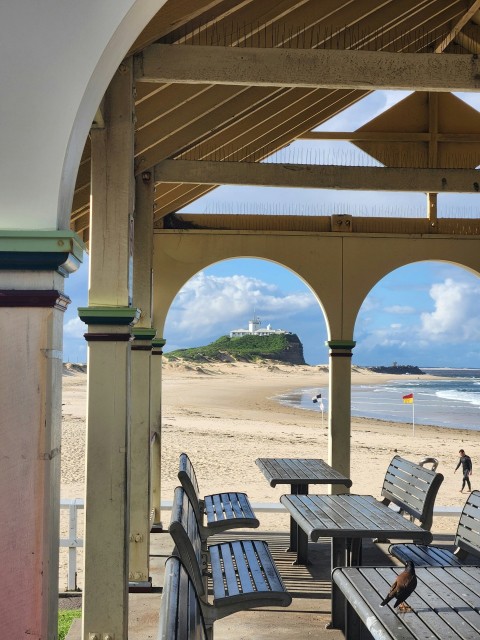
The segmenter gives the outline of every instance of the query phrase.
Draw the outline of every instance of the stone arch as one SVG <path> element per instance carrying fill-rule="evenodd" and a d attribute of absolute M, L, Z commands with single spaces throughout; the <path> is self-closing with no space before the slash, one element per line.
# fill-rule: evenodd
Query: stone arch
<path fill-rule="evenodd" d="M 420 265 L 428 265 L 433 266 L 442 264 L 452 266 L 455 270 L 451 274 L 442 276 L 441 279 L 445 281 L 445 287 L 450 285 L 446 283 L 452 278 L 455 282 L 457 275 L 461 272 L 466 272 L 470 274 L 480 283 L 480 274 L 477 270 L 454 261 L 450 260 L 417 260 L 401 266 L 392 270 L 387 273 L 375 283 L 368 293 L 367 296 L 373 293 L 376 287 L 382 284 L 385 279 L 395 274 L 395 282 L 397 285 L 400 279 L 407 283 L 415 283 L 408 271 L 408 267 L 412 267 Z M 404 321 L 399 318 L 394 322 L 399 322 L 401 326 L 409 326 L 409 330 L 414 332 L 409 334 L 414 344 L 417 338 L 415 327 L 421 328 L 416 322 L 412 327 L 408 321 Z M 399 294 L 399 299 L 394 303 L 401 307 L 410 305 L 409 299 L 410 291 L 404 291 Z M 358 330 L 359 320 L 362 310 L 360 308 L 356 321 L 354 338 L 357 340 L 359 336 Z M 454 286 L 469 286 L 473 280 L 468 280 L 466 284 L 460 275 L 460 283 L 454 284 Z M 402 339 L 403 333 L 403 327 L 399 335 L 394 333 L 390 336 L 393 340 L 398 339 Z M 438 327 L 433 327 L 431 338 L 434 342 Z M 429 311 L 427 315 L 437 314 L 437 307 L 435 312 Z M 444 327 L 439 330 L 443 336 Z M 421 358 L 421 351 L 415 355 Z M 460 335 L 460 331 L 456 331 L 457 334 Z M 373 345 L 372 341 L 369 345 Z"/>
<path fill-rule="evenodd" d="M 333 308 L 330 282 L 326 279 L 322 280 L 315 272 L 315 264 L 305 258 L 304 243 L 308 244 L 311 252 L 314 246 L 308 236 L 301 236 L 303 242 L 299 242 L 298 236 L 288 236 L 286 243 L 286 236 L 268 233 L 264 235 L 221 232 L 197 233 L 167 231 L 156 234 L 154 240 L 154 282 L 153 305 L 153 324 L 161 336 L 168 311 L 175 297 L 182 287 L 201 270 L 213 264 L 229 259 L 252 258 L 273 262 L 295 274 L 312 292 L 324 315 L 328 336 L 331 336 L 330 313 Z M 323 260 L 329 261 L 324 255 Z M 163 275 L 168 273 L 168 278 Z"/>
<path fill-rule="evenodd" d="M 392 237 L 371 237 L 345 239 L 343 250 L 343 324 L 342 329 L 345 335 L 353 337 L 354 327 L 360 308 L 371 289 L 387 275 L 398 268 L 417 262 L 434 261 L 448 262 L 467 269 L 480 275 L 480 259 L 475 238 L 463 238 L 453 243 L 451 239 L 439 237 L 424 236 L 400 238 Z"/>
<path fill-rule="evenodd" d="M 229 258 L 215 261 L 205 265 L 191 277 L 184 282 L 178 283 L 179 288 L 175 294 L 167 311 L 166 326 L 162 324 L 163 335 L 169 345 L 170 343 L 170 338 L 168 326 L 172 326 L 168 320 L 168 315 L 173 309 L 176 297 L 181 292 L 182 288 L 204 271 L 212 267 L 234 261 L 238 275 L 244 275 L 244 271 L 242 267 L 242 261 L 255 261 L 256 264 L 260 262 L 266 263 L 270 263 L 276 266 L 280 272 L 289 272 L 297 282 L 301 282 L 312 295 L 317 306 L 315 307 L 322 316 L 325 321 L 325 331 L 327 328 L 327 323 L 324 308 L 321 301 L 308 283 L 297 273 L 290 268 L 276 261 L 256 256 L 236 256 Z M 262 320 L 264 320 L 265 308 L 260 305 L 256 305 L 256 311 Z M 295 329 L 276 324 L 275 329 L 288 329 L 296 333 Z M 244 324 L 241 326 L 246 326 L 247 320 L 252 316 L 246 315 L 242 317 Z M 252 312 L 252 308 L 249 307 L 248 315 Z M 253 300 L 249 300 L 249 304 L 253 304 Z M 258 277 L 254 274 L 249 274 L 253 277 Z M 237 328 L 231 325 L 230 329 Z M 266 326 L 262 321 L 262 327 Z M 279 272 L 278 277 L 282 278 Z M 261 274 L 260 279 L 264 279 Z M 264 280 L 269 281 L 268 277 Z"/>
<path fill-rule="evenodd" d="M 90 42 L 90 46 L 98 48 L 100 53 L 93 67 L 89 69 L 77 70 L 85 80 L 83 93 L 77 104 L 66 145 L 58 191 L 57 228 L 69 229 L 71 206 L 77 173 L 83 149 L 97 109 L 113 75 L 135 40 L 157 11 L 165 4 L 166 0 L 131 0 L 116 9 L 118 23 L 111 33 L 105 30 L 104 41 Z M 79 73 L 71 73 L 72 82 L 78 83 Z M 78 55 L 79 65 L 82 58 Z"/>

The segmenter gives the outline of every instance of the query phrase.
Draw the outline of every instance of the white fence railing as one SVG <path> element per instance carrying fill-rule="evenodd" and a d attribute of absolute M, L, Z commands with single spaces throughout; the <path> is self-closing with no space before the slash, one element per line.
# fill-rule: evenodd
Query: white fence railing
<path fill-rule="evenodd" d="M 61 501 L 61 509 L 69 509 L 69 537 L 60 539 L 60 546 L 69 548 L 68 563 L 68 570 L 67 591 L 77 591 L 77 548 L 83 547 L 83 540 L 77 537 L 78 516 L 77 511 L 84 508 L 84 499 L 65 499 L 64 497 Z M 286 511 L 285 507 L 279 503 L 252 503 L 253 510 L 257 512 L 280 513 Z M 448 507 L 439 506 L 434 508 L 434 516 L 441 517 L 459 517 L 463 507 L 454 506 Z M 172 506 L 172 501 L 163 501 L 161 505 L 161 510 L 171 510 Z"/>
<path fill-rule="evenodd" d="M 60 538 L 60 547 L 68 547 L 68 563 L 67 586 L 68 591 L 77 591 L 77 548 L 83 547 L 83 539 L 77 538 L 78 518 L 78 509 L 84 509 L 84 500 L 79 498 L 73 499 L 63 498 L 60 505 L 62 509 L 69 509 L 68 530 L 68 538 Z"/>

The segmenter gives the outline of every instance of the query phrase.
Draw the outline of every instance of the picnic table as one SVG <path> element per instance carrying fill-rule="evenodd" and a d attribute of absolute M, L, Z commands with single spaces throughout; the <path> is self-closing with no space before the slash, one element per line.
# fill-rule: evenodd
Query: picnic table
<path fill-rule="evenodd" d="M 308 495 L 309 484 L 339 484 L 348 487 L 352 487 L 352 481 L 329 465 L 322 459 L 278 458 L 258 458 L 255 462 L 266 478 L 272 488 L 280 484 L 289 484 L 292 495 Z M 290 523 L 290 551 L 297 551 L 298 529 L 297 524 L 292 517 Z"/>
<path fill-rule="evenodd" d="M 316 542 L 319 537 L 331 537 L 331 565 L 332 569 L 361 563 L 361 546 L 363 538 L 390 537 L 403 540 L 420 540 L 427 544 L 432 541 L 432 533 L 421 528 L 395 511 L 368 495 L 343 494 L 339 495 L 284 495 L 279 499 L 299 526 L 298 537 L 297 564 L 308 564 L 308 541 Z M 332 581 L 332 628 L 343 628 L 344 597 L 336 584 Z"/>
<path fill-rule="evenodd" d="M 336 568 L 332 574 L 332 583 L 336 584 L 345 596 L 345 637 L 351 640 L 357 640 L 362 637 L 362 631 L 366 628 L 370 637 L 379 640 L 387 638 L 400 638 L 404 640 L 415 640 L 427 638 L 442 640 L 449 639 L 478 640 L 480 625 L 480 567 L 467 566 L 443 567 L 416 567 L 417 583 L 416 591 L 407 599 L 412 612 L 400 613 L 393 609 L 393 601 L 383 607 L 379 606 L 402 567 L 358 567 Z"/>

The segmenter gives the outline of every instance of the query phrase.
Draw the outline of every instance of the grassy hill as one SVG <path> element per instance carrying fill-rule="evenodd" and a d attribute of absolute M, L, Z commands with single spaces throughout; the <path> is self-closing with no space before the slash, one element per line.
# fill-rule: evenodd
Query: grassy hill
<path fill-rule="evenodd" d="M 303 356 L 303 345 L 296 334 L 279 334 L 281 335 L 259 336 L 251 335 L 238 338 L 222 337 L 208 345 L 194 348 L 182 349 L 166 353 L 163 356 L 169 360 L 180 359 L 197 362 L 220 361 L 230 361 L 235 360 L 249 362 L 253 362 L 260 359 L 267 359 L 296 364 L 305 364 Z"/>

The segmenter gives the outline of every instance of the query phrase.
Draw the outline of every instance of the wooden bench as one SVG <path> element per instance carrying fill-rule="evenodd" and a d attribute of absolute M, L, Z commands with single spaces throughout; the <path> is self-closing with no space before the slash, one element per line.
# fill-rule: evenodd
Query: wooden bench
<path fill-rule="evenodd" d="M 236 612 L 264 606 L 288 606 L 291 602 L 291 597 L 285 587 L 265 541 L 253 540 L 238 540 L 206 546 L 200 535 L 200 530 L 195 510 L 187 494 L 182 487 L 176 487 L 174 495 L 171 523 L 169 529 L 175 544 L 175 554 L 179 556 L 186 568 L 200 598 L 204 619 L 208 628 L 216 620 Z M 213 604 L 208 603 L 207 578 L 212 578 L 213 594 Z M 210 565 L 210 573 L 206 572 Z"/>
<path fill-rule="evenodd" d="M 187 454 L 183 452 L 180 456 L 178 477 L 194 508 L 199 525 L 202 540 L 206 540 L 211 535 L 237 528 L 259 528 L 259 521 L 256 517 L 246 494 L 237 492 L 226 492 L 200 497 L 199 486 L 193 466 Z"/>
<path fill-rule="evenodd" d="M 461 566 L 466 557 L 471 554 L 480 559 L 480 491 L 472 491 L 468 497 L 461 514 L 454 541 L 455 552 L 437 546 L 412 544 L 394 544 L 389 547 L 389 552 L 395 557 L 403 562 L 411 559 L 416 566 Z"/>
<path fill-rule="evenodd" d="M 390 463 L 385 476 L 381 493 L 383 498 L 382 503 L 388 506 L 392 504 L 397 506 L 402 514 L 409 516 L 411 521 L 418 520 L 419 526 L 426 530 L 430 530 L 432 525 L 434 504 L 439 489 L 444 479 L 444 475 L 395 455 Z"/>
<path fill-rule="evenodd" d="M 208 640 L 211 636 L 211 629 L 208 631 L 203 615 L 202 607 L 193 582 L 179 558 L 170 556 L 165 563 L 165 575 L 161 603 L 159 625 L 158 640 Z"/>

